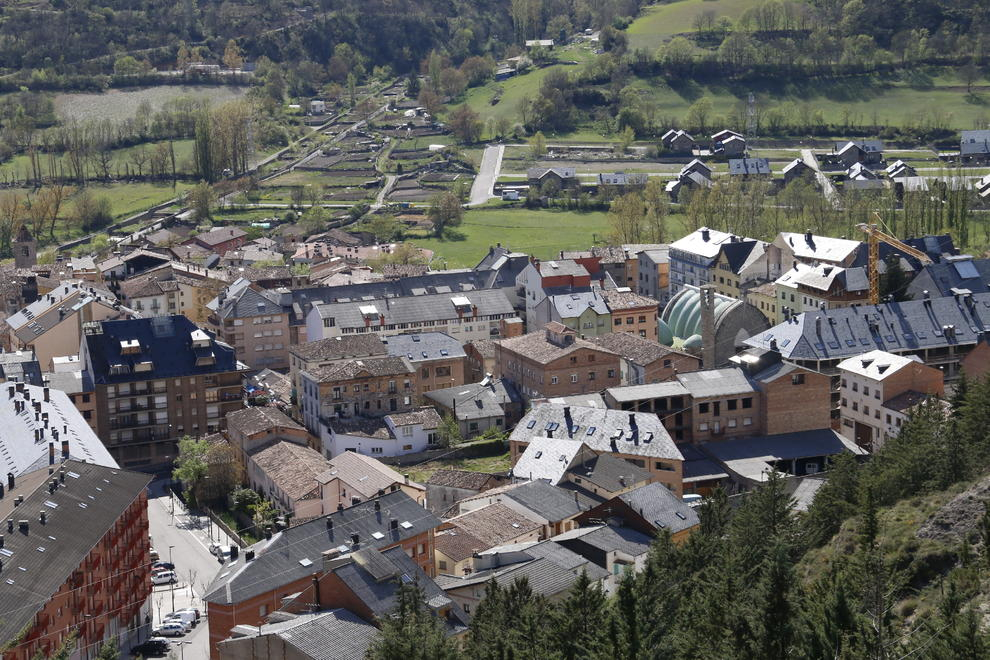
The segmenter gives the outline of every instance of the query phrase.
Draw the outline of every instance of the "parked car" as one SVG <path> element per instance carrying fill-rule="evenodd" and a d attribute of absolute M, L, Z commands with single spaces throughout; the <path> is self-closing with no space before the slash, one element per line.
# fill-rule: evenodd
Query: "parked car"
<path fill-rule="evenodd" d="M 163 619 L 160 625 L 173 624 L 177 624 L 183 627 L 183 634 L 191 632 L 194 626 L 190 623 L 179 618 L 167 617 Z"/>
<path fill-rule="evenodd" d="M 210 553 L 217 556 L 218 551 L 223 547 L 221 543 L 215 542 L 211 542 L 208 548 Z"/>
<path fill-rule="evenodd" d="M 151 580 L 153 585 L 173 584 L 178 582 L 177 577 L 174 571 L 163 571 L 152 575 Z"/>
<path fill-rule="evenodd" d="M 132 656 L 141 656 L 145 657 L 158 656 L 165 656 L 169 651 L 170 646 L 168 640 L 163 637 L 151 637 L 143 643 L 133 647 L 130 652 Z"/>
<path fill-rule="evenodd" d="M 194 612 L 186 610 L 180 610 L 169 614 L 165 617 L 165 621 L 179 620 L 191 628 L 195 626 L 197 621 L 197 618 Z"/>
<path fill-rule="evenodd" d="M 160 557 L 159 558 L 159 554 L 153 547 L 150 551 L 150 557 L 152 561 L 158 561 Z"/>
<path fill-rule="evenodd" d="M 153 571 L 161 569 L 168 570 L 174 570 L 175 568 L 174 564 L 164 561 L 155 561 L 152 565 Z"/>
<path fill-rule="evenodd" d="M 219 562 L 222 564 L 231 558 L 233 551 L 231 546 L 219 546 L 215 554 Z"/>
<path fill-rule="evenodd" d="M 156 636 L 168 636 L 175 637 L 184 635 L 186 632 L 186 626 L 179 622 L 163 622 L 159 627 L 154 630 L 152 634 Z"/>
<path fill-rule="evenodd" d="M 201 617 L 201 612 L 196 608 L 183 608 L 177 612 L 192 612 L 195 616 L 197 623 Z"/>

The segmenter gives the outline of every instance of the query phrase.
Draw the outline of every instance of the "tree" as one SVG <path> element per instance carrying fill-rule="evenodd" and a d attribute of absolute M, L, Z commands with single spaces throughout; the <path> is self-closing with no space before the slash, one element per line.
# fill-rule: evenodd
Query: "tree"
<path fill-rule="evenodd" d="M 415 72 L 410 72 L 407 78 L 406 89 L 406 96 L 409 98 L 417 98 L 421 90 L 421 84 L 419 78 Z"/>
<path fill-rule="evenodd" d="M 114 63 L 114 73 L 117 75 L 132 75 L 141 73 L 144 67 L 141 62 L 129 55 L 125 55 L 116 59 Z"/>
<path fill-rule="evenodd" d="M 241 51 L 234 39 L 229 39 L 226 45 L 222 61 L 227 68 L 233 70 L 237 70 L 242 68 L 244 60 Z"/>
<path fill-rule="evenodd" d="M 619 135 L 618 141 L 615 148 L 618 153 L 622 154 L 627 153 L 631 145 L 635 138 L 635 134 L 634 130 L 631 126 L 626 125 Z"/>
<path fill-rule="evenodd" d="M 186 197 L 186 201 L 192 208 L 195 215 L 195 219 L 199 222 L 208 221 L 212 219 L 212 209 L 216 200 L 213 188 L 207 182 L 201 182 L 188 191 Z"/>
<path fill-rule="evenodd" d="M 119 660 L 120 656 L 120 652 L 116 638 L 111 638 L 102 644 L 96 657 L 96 660 Z"/>
<path fill-rule="evenodd" d="M 256 528 L 262 532 L 273 525 L 278 517 L 278 510 L 271 501 L 264 499 L 253 507 L 253 514 L 252 519 Z"/>
<path fill-rule="evenodd" d="M 422 589 L 415 583 L 401 583 L 396 594 L 397 605 L 391 615 L 380 618 L 381 627 L 379 635 L 369 648 L 365 660 L 459 660 L 462 656 L 456 641 L 448 637 L 439 618 L 423 605 L 424 597 Z"/>
<path fill-rule="evenodd" d="M 209 471 L 207 460 L 207 456 L 209 449 L 209 442 L 205 439 L 196 439 L 187 435 L 179 440 L 179 454 L 176 458 L 172 477 L 182 483 L 187 493 L 187 501 L 192 508 L 198 503 L 198 497 L 205 484 Z"/>
<path fill-rule="evenodd" d="M 74 202 L 74 219 L 83 231 L 89 231 L 108 224 L 112 221 L 112 208 L 109 199 L 104 196 L 96 197 L 88 190 L 83 190 L 76 195 Z"/>
<path fill-rule="evenodd" d="M 459 140 L 466 143 L 472 143 L 477 142 L 480 138 L 483 127 L 479 114 L 467 105 L 464 104 L 454 109 L 451 113 L 449 121 L 450 127 L 452 131 Z"/>
<path fill-rule="evenodd" d="M 461 435 L 459 424 L 457 420 L 453 415 L 447 414 L 443 418 L 437 429 L 437 435 L 440 440 L 441 445 L 447 447 L 460 443 L 463 439 Z"/>
<path fill-rule="evenodd" d="M 790 595 L 795 579 L 788 548 L 784 543 L 776 543 L 763 563 L 760 579 L 755 589 L 755 601 L 750 611 L 753 634 L 751 645 L 753 657 L 769 660 L 783 660 L 790 656 L 792 641 L 795 635 L 794 610 Z"/>
<path fill-rule="evenodd" d="M 371 232 L 379 243 L 389 243 L 402 235 L 402 226 L 396 217 L 390 214 L 380 213 L 372 215 L 370 220 L 367 223 L 367 230 Z"/>
<path fill-rule="evenodd" d="M 445 191 L 433 196 L 427 215 L 433 226 L 435 235 L 440 238 L 448 228 L 459 226 L 463 219 L 464 210 L 457 195 L 449 191 Z"/>
<path fill-rule="evenodd" d="M 638 192 L 631 192 L 612 200 L 607 218 L 609 229 L 608 239 L 611 244 L 618 245 L 629 243 L 641 243 L 643 236 L 646 219 L 646 210 L 642 194 Z"/>
<path fill-rule="evenodd" d="M 231 501 L 234 508 L 246 514 L 250 514 L 261 501 L 261 497 L 256 491 L 251 488 L 243 487 L 239 487 L 234 490 L 231 495 Z"/>
<path fill-rule="evenodd" d="M 699 132 L 704 133 L 708 127 L 708 123 L 711 117 L 713 105 L 711 100 L 708 96 L 703 96 L 696 101 L 688 110 L 686 120 L 689 126 L 693 129 Z"/>
<path fill-rule="evenodd" d="M 604 638 L 605 628 L 599 625 L 589 625 L 589 621 L 600 622 L 606 621 L 608 616 L 607 601 L 599 586 L 592 583 L 586 572 L 582 571 L 571 588 L 567 597 L 556 610 L 552 628 L 556 636 L 554 645 L 563 660 L 573 660 L 604 655 L 606 642 Z"/>
<path fill-rule="evenodd" d="M 530 140 L 530 151 L 531 155 L 534 160 L 539 159 L 546 155 L 547 151 L 546 140 L 542 131 L 537 131 Z"/>

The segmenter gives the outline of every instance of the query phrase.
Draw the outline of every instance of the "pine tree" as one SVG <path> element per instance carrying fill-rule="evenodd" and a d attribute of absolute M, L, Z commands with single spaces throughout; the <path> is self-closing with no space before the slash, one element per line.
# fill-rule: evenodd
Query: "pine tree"
<path fill-rule="evenodd" d="M 380 635 L 368 650 L 365 660 L 458 660 L 462 658 L 458 645 L 447 637 L 441 621 L 423 606 L 423 593 L 417 584 L 401 584 L 397 594 L 397 606 L 393 615 L 382 618 Z"/>
<path fill-rule="evenodd" d="M 600 588 L 591 581 L 586 572 L 582 571 L 567 597 L 557 608 L 555 612 L 553 631 L 556 637 L 554 645 L 559 651 L 563 660 L 574 660 L 601 656 L 606 644 L 605 640 L 606 630 L 601 624 L 607 617 L 607 600 Z"/>
<path fill-rule="evenodd" d="M 838 530 L 843 521 L 854 515 L 856 510 L 855 495 L 859 490 L 861 468 L 857 458 L 851 454 L 841 454 L 835 457 L 827 473 L 828 479 L 818 490 L 806 516 L 802 518 L 803 530 L 807 544 L 811 547 L 817 547 L 828 541 Z"/>
<path fill-rule="evenodd" d="M 848 577 L 841 565 L 833 565 L 827 574 L 818 579 L 808 593 L 805 604 L 801 611 L 801 620 L 802 656 L 810 658 L 837 658 L 848 657 L 852 641 L 859 627 L 859 618 L 855 610 L 855 603 L 851 596 Z"/>
<path fill-rule="evenodd" d="M 858 539 L 861 547 L 871 547 L 875 542 L 879 533 L 879 524 L 877 516 L 877 508 L 872 488 L 868 486 L 864 486 L 861 490 L 860 500 L 861 506 L 861 520 Z"/>
<path fill-rule="evenodd" d="M 729 528 L 729 543 L 743 570 L 750 574 L 757 569 L 771 547 L 779 540 L 791 545 L 796 529 L 793 516 L 793 500 L 785 489 L 785 480 L 779 472 L 771 471 L 767 474 L 766 481 L 752 492 L 734 513 Z"/>
<path fill-rule="evenodd" d="M 750 609 L 751 619 L 750 627 L 753 635 L 750 646 L 753 657 L 765 660 L 778 660 L 788 657 L 795 636 L 794 613 L 790 591 L 795 579 L 793 569 L 789 555 L 790 549 L 782 542 L 777 542 L 763 564 L 759 581 L 755 588 L 753 601 Z"/>
<path fill-rule="evenodd" d="M 617 622 L 619 633 L 618 646 L 613 649 L 613 657 L 619 660 L 638 660 L 641 649 L 641 634 L 635 586 L 635 578 L 628 574 L 621 579 L 614 604 L 614 615 Z"/>

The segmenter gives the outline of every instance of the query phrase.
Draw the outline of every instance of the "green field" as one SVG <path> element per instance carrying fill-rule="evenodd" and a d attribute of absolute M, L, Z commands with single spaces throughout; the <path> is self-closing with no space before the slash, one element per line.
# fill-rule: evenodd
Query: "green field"
<path fill-rule="evenodd" d="M 669 40 L 673 35 L 694 31 L 693 23 L 696 17 L 705 11 L 715 11 L 716 17 L 727 16 L 734 20 L 738 18 L 748 9 L 759 4 L 758 0 L 681 0 L 673 2 L 646 7 L 635 21 L 627 29 L 630 49 L 645 48 L 652 52 L 663 43 Z"/>
<path fill-rule="evenodd" d="M 92 185 L 87 187 L 96 197 L 105 196 L 110 200 L 114 216 L 118 218 L 124 218 L 148 209 L 177 196 L 181 196 L 192 185 L 184 182 L 178 182 L 174 190 L 170 183 L 160 184 L 140 183 L 128 184 Z"/>
<path fill-rule="evenodd" d="M 198 100 L 205 99 L 212 105 L 218 105 L 244 95 L 248 88 L 228 85 L 162 85 L 137 89 L 113 89 L 100 93 L 60 93 L 55 95 L 54 102 L 56 114 L 62 120 L 112 119 L 119 121 L 133 117 L 143 102 L 147 101 L 154 111 L 161 109 L 166 102 L 173 99 L 186 97 Z"/>
<path fill-rule="evenodd" d="M 121 177 L 126 176 L 125 168 L 136 175 L 137 169 L 131 159 L 133 152 L 143 147 L 148 153 L 153 151 L 158 143 L 148 143 L 144 145 L 117 149 L 113 150 L 111 174 L 115 176 L 119 173 Z M 29 157 L 22 154 L 16 156 L 0 165 L 0 176 L 21 181 L 32 178 Z M 193 139 L 172 141 L 176 159 L 176 169 L 178 174 L 191 174 L 194 166 L 193 159 Z M 68 177 L 70 170 L 69 165 L 62 154 L 55 156 L 56 169 L 63 171 Z M 41 160 L 41 165 L 43 176 L 47 176 L 49 171 L 49 164 L 47 155 L 42 155 Z M 97 174 L 92 165 L 87 165 L 88 177 L 95 178 Z M 143 167 L 144 174 L 148 174 L 148 163 L 144 162 Z"/>
<path fill-rule="evenodd" d="M 415 245 L 432 250 L 436 255 L 434 265 L 439 267 L 445 259 L 449 268 L 473 267 L 496 243 L 526 252 L 539 258 L 553 258 L 559 250 L 586 249 L 596 242 L 601 242 L 607 230 L 606 214 L 602 212 L 587 212 L 583 213 L 566 211 L 514 209 L 484 209 L 468 210 L 462 225 L 455 230 L 464 240 L 440 240 L 432 237 L 410 239 Z"/>

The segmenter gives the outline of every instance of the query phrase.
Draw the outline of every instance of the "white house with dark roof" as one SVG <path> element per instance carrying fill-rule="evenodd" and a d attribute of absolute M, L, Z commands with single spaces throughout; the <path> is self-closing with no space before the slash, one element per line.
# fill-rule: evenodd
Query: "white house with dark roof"
<path fill-rule="evenodd" d="M 393 413 L 380 418 L 360 417 L 342 417 L 330 420 L 329 424 L 321 424 L 324 452 L 329 459 L 345 452 L 351 451 L 375 457 L 395 456 L 421 452 L 437 443 L 437 430 L 442 419 L 432 407 L 424 407 L 401 413 Z"/>

